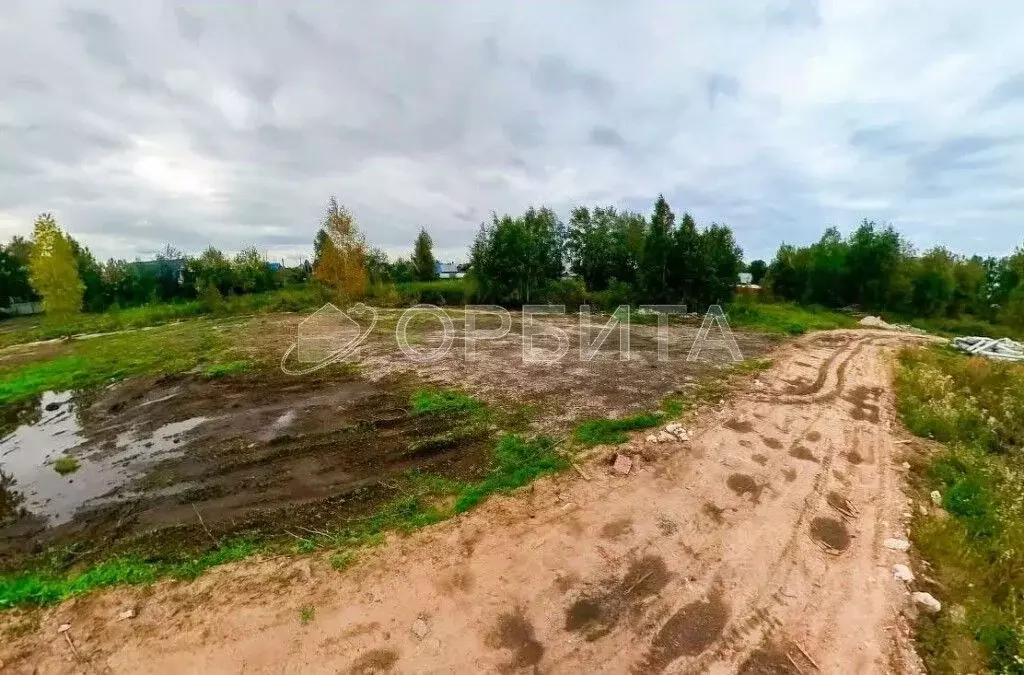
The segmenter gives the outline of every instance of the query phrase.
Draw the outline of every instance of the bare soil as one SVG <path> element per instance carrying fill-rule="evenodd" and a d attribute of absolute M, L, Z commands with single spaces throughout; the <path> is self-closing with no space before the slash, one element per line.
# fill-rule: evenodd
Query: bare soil
<path fill-rule="evenodd" d="M 629 360 L 619 360 L 618 333 L 612 334 L 592 361 L 579 360 L 579 322 L 567 317 L 538 317 L 535 328 L 542 333 L 561 329 L 570 343 L 570 353 L 556 363 L 523 364 L 522 319 L 501 339 L 478 342 L 473 360 L 466 361 L 464 312 L 453 312 L 456 339 L 448 356 L 435 362 L 417 365 L 399 353 L 393 330 L 400 312 L 384 310 L 378 328 L 348 361 L 299 378 L 282 374 L 275 365 L 295 337 L 303 317 L 295 314 L 260 316 L 238 323 L 239 350 L 274 367 L 258 374 L 210 379 L 197 374 L 136 378 L 93 393 L 53 396 L 4 410 L 0 422 L 0 467 L 11 473 L 13 452 L 33 462 L 14 473 L 26 498 L 23 516 L 14 520 L 0 513 L 0 570 L 12 571 L 55 558 L 46 551 L 61 548 L 67 567 L 129 553 L 152 559 L 175 559 L 208 550 L 219 537 L 278 538 L 292 542 L 297 533 L 334 530 L 402 495 L 401 478 L 411 469 L 465 481 L 481 480 L 490 470 L 490 451 L 502 430 L 566 434 L 578 420 L 659 408 L 664 395 L 686 391 L 708 374 L 728 365 L 713 345 L 700 361 L 683 361 L 697 327 L 676 322 L 666 330 L 671 368 L 657 362 L 657 326 L 631 326 Z M 485 427 L 465 425 L 460 417 L 411 415 L 409 399 L 414 390 L 432 387 L 455 387 L 480 397 L 497 412 Z M 440 323 L 421 320 L 410 325 L 411 343 L 424 350 L 442 343 Z M 741 332 L 736 335 L 748 358 L 761 356 L 775 343 L 765 336 Z M 48 464 L 65 450 L 83 464 L 79 471 L 62 478 Z M 23 440 L 6 434 L 20 425 L 30 427 Z M 535 346 L 547 350 L 554 342 L 540 335 Z M 488 329 L 487 315 L 479 316 L 478 328 Z"/>
<path fill-rule="evenodd" d="M 325 556 L 247 561 L 215 569 L 192 583 L 165 582 L 149 588 L 114 588 L 77 599 L 37 614 L 38 628 L 2 643 L 0 657 L 11 672 L 453 672 L 894 673 L 919 671 L 901 611 L 907 590 L 891 577 L 891 565 L 907 558 L 882 546 L 885 537 L 905 535 L 902 459 L 897 454 L 889 353 L 913 337 L 870 331 L 839 331 L 803 337 L 776 354 L 776 365 L 744 391 L 688 422 L 692 442 L 649 443 L 643 433 L 619 449 L 599 448 L 579 464 L 591 480 L 573 472 L 542 480 L 516 494 L 492 499 L 472 513 L 407 536 L 396 536 L 339 573 L 330 567 Z M 634 468 L 626 477 L 612 473 L 608 462 L 615 451 L 634 456 Z M 794 458 L 790 449 L 807 447 L 818 461 Z M 304 624 L 299 609 L 315 606 L 315 619 Z M 0 621 L 24 620 L 25 613 L 7 613 Z M 126 607 L 136 611 L 133 619 L 117 620 Z"/>

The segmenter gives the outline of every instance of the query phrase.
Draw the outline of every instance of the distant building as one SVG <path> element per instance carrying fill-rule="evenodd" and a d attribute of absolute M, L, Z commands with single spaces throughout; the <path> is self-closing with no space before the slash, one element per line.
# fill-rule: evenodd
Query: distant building
<path fill-rule="evenodd" d="M 752 274 L 748 272 L 742 272 L 738 274 L 739 279 L 739 283 L 746 285 L 752 283 Z"/>
<path fill-rule="evenodd" d="M 7 307 L 0 307 L 0 315 L 15 316 L 37 314 L 43 312 L 42 303 L 37 301 L 35 302 L 30 301 L 26 302 L 15 302 L 13 298 Z"/>
<path fill-rule="evenodd" d="M 443 279 L 450 279 L 461 278 L 465 276 L 465 272 L 459 271 L 458 266 L 453 262 L 445 263 L 435 262 L 435 272 L 438 278 Z"/>

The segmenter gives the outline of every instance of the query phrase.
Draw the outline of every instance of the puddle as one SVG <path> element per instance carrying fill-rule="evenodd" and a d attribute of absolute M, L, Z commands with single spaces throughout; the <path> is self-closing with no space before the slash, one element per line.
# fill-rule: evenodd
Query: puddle
<path fill-rule="evenodd" d="M 14 480 L 12 491 L 20 494 L 24 500 L 19 506 L 29 514 L 44 518 L 49 526 L 56 526 L 69 521 L 82 506 L 107 494 L 137 477 L 155 455 L 168 452 L 180 444 L 180 436 L 205 422 L 207 418 L 196 418 L 163 426 L 144 439 L 135 438 L 130 432 L 117 436 L 115 451 L 97 451 L 83 434 L 72 392 L 45 392 L 38 403 L 40 414 L 37 421 L 20 425 L 11 433 L 0 440 L 0 469 Z M 73 455 L 79 462 L 78 470 L 62 476 L 52 466 L 53 461 L 66 454 Z"/>

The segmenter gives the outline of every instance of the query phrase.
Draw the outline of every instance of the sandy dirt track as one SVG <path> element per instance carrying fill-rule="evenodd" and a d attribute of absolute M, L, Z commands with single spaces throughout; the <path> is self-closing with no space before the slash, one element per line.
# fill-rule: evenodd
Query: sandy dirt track
<path fill-rule="evenodd" d="M 891 565 L 906 558 L 881 546 L 885 537 L 905 535 L 901 461 L 893 435 L 896 429 L 889 354 L 912 337 L 874 331 L 839 331 L 809 335 L 777 351 L 774 365 L 732 398 L 689 423 L 692 442 L 651 443 L 640 434 L 622 451 L 639 458 L 629 476 L 612 475 L 601 450 L 582 465 L 590 481 L 573 472 L 542 481 L 509 497 L 494 498 L 477 511 L 368 552 L 351 568 L 336 573 L 323 557 L 251 561 L 216 569 L 191 584 L 163 583 L 148 589 L 116 589 L 77 599 L 46 612 L 38 631 L 0 646 L 5 673 L 336 672 L 893 673 L 917 671 L 903 616 L 907 590 L 892 578 Z M 303 626 L 299 608 L 314 606 L 315 617 Z M 79 659 L 57 627 L 66 622 Z M 133 607 L 136 617 L 118 622 L 118 612 Z"/>

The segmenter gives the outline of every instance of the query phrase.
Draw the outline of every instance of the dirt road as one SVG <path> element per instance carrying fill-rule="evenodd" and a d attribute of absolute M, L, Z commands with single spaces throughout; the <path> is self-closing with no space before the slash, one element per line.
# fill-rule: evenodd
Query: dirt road
<path fill-rule="evenodd" d="M 544 480 L 510 497 L 495 498 L 478 511 L 372 550 L 343 572 L 333 571 L 324 558 L 264 560 L 222 567 L 189 584 L 164 583 L 149 589 L 117 589 L 78 599 L 46 613 L 38 630 L 0 648 L 8 672 L 344 672 L 869 673 L 908 672 L 915 668 L 900 609 L 906 604 L 906 590 L 892 578 L 891 566 L 906 557 L 882 547 L 884 538 L 905 535 L 901 461 L 893 437 L 895 422 L 888 352 L 908 337 L 869 330 L 813 334 L 779 350 L 775 366 L 734 397 L 689 424 L 691 442 L 651 442 L 641 433 L 624 451 L 638 459 L 628 476 L 613 475 L 602 451 L 581 465 L 590 481 L 575 473 Z M 134 608 L 136 617 L 118 622 L 119 612 Z M 56 627 L 69 622 L 68 640 Z"/>

